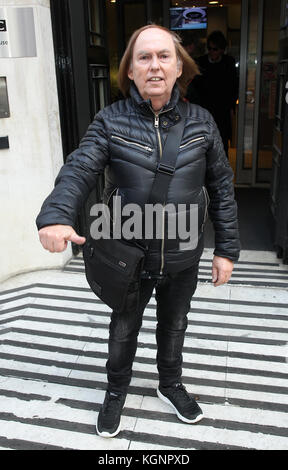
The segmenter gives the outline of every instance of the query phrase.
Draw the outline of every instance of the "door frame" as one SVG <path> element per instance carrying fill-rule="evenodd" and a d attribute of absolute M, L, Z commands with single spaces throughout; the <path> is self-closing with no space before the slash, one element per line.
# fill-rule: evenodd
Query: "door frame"
<path fill-rule="evenodd" d="M 235 182 L 239 185 L 248 185 L 254 187 L 265 187 L 270 186 L 270 183 L 256 183 L 257 173 L 258 147 L 259 121 L 260 105 L 261 81 L 263 38 L 264 10 L 264 0 L 258 0 L 258 15 L 257 38 L 256 61 L 257 61 L 256 72 L 255 95 L 255 107 L 253 119 L 252 150 L 252 168 L 244 168 L 244 138 L 246 102 L 247 70 L 249 23 L 249 0 L 242 0 L 241 7 L 241 33 L 240 56 L 239 95 L 237 145 L 236 170 L 236 175 Z"/>

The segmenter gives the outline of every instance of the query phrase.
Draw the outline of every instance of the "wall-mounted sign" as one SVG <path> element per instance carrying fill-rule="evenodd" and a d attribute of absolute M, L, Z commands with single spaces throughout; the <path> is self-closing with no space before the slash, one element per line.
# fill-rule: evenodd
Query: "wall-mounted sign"
<path fill-rule="evenodd" d="M 1 32 L 5 32 L 7 31 L 6 20 L 0 20 L 0 30 Z"/>
<path fill-rule="evenodd" d="M 32 7 L 23 8 L 19 7 L 2 7 L 0 10 L 0 58 L 11 57 L 32 57 L 37 55 L 33 9 Z"/>

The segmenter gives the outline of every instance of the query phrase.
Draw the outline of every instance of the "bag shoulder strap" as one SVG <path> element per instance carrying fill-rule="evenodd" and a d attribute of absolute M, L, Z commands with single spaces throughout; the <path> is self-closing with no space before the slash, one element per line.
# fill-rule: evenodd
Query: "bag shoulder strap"
<path fill-rule="evenodd" d="M 149 203 L 152 204 L 160 203 L 165 204 L 169 185 L 175 171 L 175 167 L 179 149 L 185 125 L 185 116 L 187 108 L 187 103 L 179 102 L 178 107 L 181 112 L 181 118 L 178 123 L 170 128 L 168 134 L 164 147 L 161 160 L 159 162 L 157 167 L 156 174 L 153 184 L 149 199 Z"/>

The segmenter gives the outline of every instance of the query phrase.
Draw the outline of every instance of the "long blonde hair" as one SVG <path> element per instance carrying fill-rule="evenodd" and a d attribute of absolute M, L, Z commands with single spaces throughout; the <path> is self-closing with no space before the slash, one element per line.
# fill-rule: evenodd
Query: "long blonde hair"
<path fill-rule="evenodd" d="M 182 97 L 185 96 L 187 87 L 191 80 L 200 72 L 195 62 L 186 51 L 181 44 L 181 39 L 177 34 L 165 27 L 154 24 L 149 24 L 138 29 L 132 34 L 120 63 L 118 74 L 118 84 L 119 88 L 125 97 L 129 96 L 131 81 L 128 76 L 129 68 L 130 70 L 133 55 L 134 45 L 139 35 L 145 30 L 155 28 L 165 31 L 170 34 L 173 40 L 175 47 L 177 59 L 182 63 L 182 75 L 176 80 Z"/>

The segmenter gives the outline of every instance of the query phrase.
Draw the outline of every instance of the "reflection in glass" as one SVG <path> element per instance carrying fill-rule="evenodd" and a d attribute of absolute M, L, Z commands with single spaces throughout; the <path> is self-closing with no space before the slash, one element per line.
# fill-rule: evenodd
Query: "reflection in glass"
<path fill-rule="evenodd" d="M 101 26 L 101 11 L 99 3 L 99 0 L 89 0 L 89 18 L 90 40 L 90 44 L 93 46 L 103 46 L 103 38 L 102 36 L 103 34 Z"/>
<path fill-rule="evenodd" d="M 92 93 L 93 99 L 91 105 L 91 120 L 98 111 L 106 106 L 108 102 L 108 91 L 109 93 L 108 86 L 109 82 L 108 81 L 109 74 L 108 67 L 90 64 L 89 69 L 89 73 Z"/>
<path fill-rule="evenodd" d="M 256 74 L 257 62 L 256 58 L 257 46 L 258 20 L 258 0 L 252 0 L 250 3 L 249 25 L 248 40 L 248 53 L 247 60 L 246 91 L 245 114 L 244 144 L 244 154 L 243 165 L 245 169 L 252 169 L 252 156 L 253 134 L 254 123 L 255 105 Z"/>
<path fill-rule="evenodd" d="M 277 69 L 279 41 L 279 28 L 280 6 L 280 0 L 274 0 L 272 5 L 271 2 L 265 2 L 263 40 L 263 50 L 261 76 L 261 91 L 260 100 L 258 152 L 257 167 L 257 182 L 269 182 L 271 177 L 273 144 L 273 131 L 276 101 L 277 79 Z"/>

